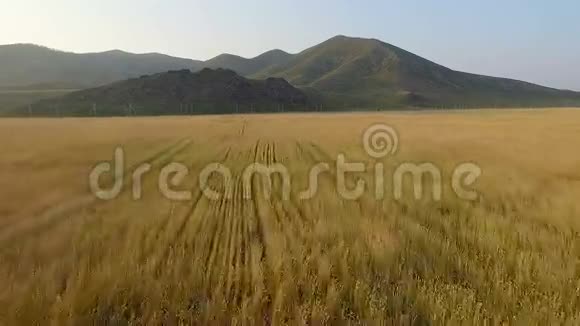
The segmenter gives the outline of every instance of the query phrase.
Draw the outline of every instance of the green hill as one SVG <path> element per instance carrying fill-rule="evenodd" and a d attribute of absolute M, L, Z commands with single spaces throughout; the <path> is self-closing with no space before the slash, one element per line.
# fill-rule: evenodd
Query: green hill
<path fill-rule="evenodd" d="M 426 106 L 553 106 L 576 105 L 580 104 L 580 93 L 553 89 L 519 81 L 471 74 L 455 71 L 437 64 L 394 46 L 377 40 L 338 36 L 293 56 L 287 63 L 279 65 L 253 75 L 257 78 L 272 76 L 284 78 L 294 85 L 318 92 L 332 105 L 339 106 L 343 103 L 349 106 Z"/>
<path fill-rule="evenodd" d="M 287 63 L 292 57 L 292 55 L 281 50 L 271 50 L 256 57 L 249 59 L 234 55 L 228 54 L 223 54 L 204 62 L 202 66 L 209 68 L 220 68 L 229 69 L 245 76 L 257 74 L 273 67 Z"/>

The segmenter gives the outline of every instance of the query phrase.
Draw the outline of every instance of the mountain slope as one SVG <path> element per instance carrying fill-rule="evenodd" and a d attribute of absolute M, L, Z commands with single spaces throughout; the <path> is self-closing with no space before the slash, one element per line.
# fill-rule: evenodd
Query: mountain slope
<path fill-rule="evenodd" d="M 377 40 L 338 36 L 295 55 L 286 63 L 252 75 L 257 78 L 268 76 L 282 77 L 297 86 L 312 89 L 319 92 L 335 105 L 343 101 L 351 105 L 377 105 L 426 106 L 441 105 L 475 106 L 566 105 L 580 104 L 580 93 L 558 90 L 514 80 L 476 75 L 455 71 L 427 60 L 397 47 Z"/>
<path fill-rule="evenodd" d="M 33 112 L 26 111 L 30 108 L 22 108 L 13 114 L 31 114 L 41 116 L 84 116 L 95 115 L 102 116 L 135 115 L 194 114 L 213 114 L 243 112 L 265 112 L 302 110 L 311 104 L 306 95 L 282 79 L 276 78 L 269 78 L 265 80 L 252 80 L 242 77 L 230 70 L 206 68 L 196 73 L 186 70 L 179 70 L 131 79 L 96 88 L 74 92 L 60 98 L 43 100 L 31 105 Z"/>
<path fill-rule="evenodd" d="M 500 107 L 543 106 L 580 106 L 580 93 L 549 88 L 515 80 L 477 75 L 455 71 L 430 61 L 397 47 L 378 40 L 337 36 L 297 54 L 289 54 L 280 50 L 273 50 L 250 59 L 228 54 L 223 54 L 205 62 L 171 57 L 159 54 L 132 54 L 116 50 L 100 53 L 78 54 L 56 51 L 37 46 L 27 45 L 0 46 L 0 87 L 37 85 L 41 88 L 82 88 L 100 86 L 112 82 L 142 75 L 182 69 L 197 71 L 205 67 L 230 69 L 244 76 L 256 79 L 275 77 L 283 78 L 296 86 L 330 110 L 359 108 L 432 107 Z"/>
<path fill-rule="evenodd" d="M 281 50 L 272 50 L 250 59 L 228 54 L 224 54 L 204 62 L 196 60 L 178 58 L 156 53 L 142 54 L 135 54 L 117 50 L 95 53 L 87 53 L 81 54 L 59 51 L 40 46 L 28 44 L 0 45 L 0 87 L 25 87 L 35 86 L 49 88 L 53 85 L 67 85 L 67 88 L 82 88 L 98 86 L 125 79 L 172 70 L 188 69 L 194 71 L 204 68 L 221 68 L 233 70 L 242 75 L 251 75 L 280 64 L 285 63 L 293 56 Z"/>
<path fill-rule="evenodd" d="M 201 61 L 178 58 L 156 53 L 144 54 L 134 54 L 116 50 L 99 53 L 93 53 L 81 54 L 58 51 L 39 46 L 27 44 L 0 45 L 0 86 L 21 86 L 38 85 L 49 86 L 53 84 L 59 85 L 64 84 L 72 88 L 79 88 L 92 87 L 116 81 L 148 74 L 156 73 L 185 68 L 196 70 L 201 68 Z"/>
<path fill-rule="evenodd" d="M 260 55 L 254 58 L 248 59 L 239 56 L 228 54 L 223 54 L 204 62 L 202 66 L 209 68 L 223 68 L 232 70 L 242 75 L 250 75 L 257 74 L 261 72 L 286 63 L 292 58 L 292 55 L 281 50 L 271 50 Z"/>

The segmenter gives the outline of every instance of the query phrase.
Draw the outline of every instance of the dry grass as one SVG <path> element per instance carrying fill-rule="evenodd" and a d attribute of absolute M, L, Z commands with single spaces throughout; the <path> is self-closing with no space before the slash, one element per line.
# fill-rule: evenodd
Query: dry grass
<path fill-rule="evenodd" d="M 0 325 L 123 324 L 429 324 L 580 324 L 580 150 L 580 112 L 572 110 L 536 111 L 483 111 L 456 113 L 224 116 L 179 118 L 0 120 L 0 314 Z M 402 140 L 399 154 L 384 161 L 388 171 L 402 161 L 431 161 L 442 167 L 446 177 L 458 162 L 475 161 L 484 169 L 476 188 L 484 195 L 478 202 L 462 202 L 446 187 L 442 202 L 412 200 L 411 192 L 402 200 L 375 200 L 371 191 L 357 201 L 339 199 L 332 174 L 324 175 L 316 198 L 300 201 L 296 194 L 305 187 L 308 169 L 316 162 L 333 160 L 340 151 L 351 160 L 369 161 L 359 143 L 363 129 L 378 121 L 396 127 Z M 191 167 L 191 174 L 181 187 L 194 189 L 191 202 L 172 202 L 162 197 L 156 187 L 156 172 L 146 176 L 144 199 L 132 201 L 129 186 L 118 199 L 106 202 L 93 200 L 87 185 L 87 175 L 96 162 L 110 159 L 117 144 L 125 146 L 129 167 L 145 160 L 158 168 L 169 161 L 180 161 Z M 284 163 L 294 175 L 291 201 L 282 201 L 278 192 L 268 200 L 259 195 L 250 200 L 243 199 L 240 172 L 249 162 Z M 214 202 L 200 195 L 195 176 L 208 162 L 222 162 L 234 171 L 236 186 L 232 198 Z M 264 191 L 257 179 L 253 186 L 255 195 Z M 369 180 L 372 172 L 357 176 Z"/>

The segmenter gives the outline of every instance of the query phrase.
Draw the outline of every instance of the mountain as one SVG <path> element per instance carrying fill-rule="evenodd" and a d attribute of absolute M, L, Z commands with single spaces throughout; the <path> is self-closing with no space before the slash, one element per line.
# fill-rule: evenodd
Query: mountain
<path fill-rule="evenodd" d="M 31 44 L 0 45 L 0 87 L 18 87 L 36 85 L 47 87 L 51 85 L 67 85 L 67 88 L 81 88 L 92 87 L 146 74 L 150 74 L 185 68 L 196 70 L 201 69 L 201 62 L 189 59 L 178 58 L 156 53 L 140 54 L 134 54 L 116 50 L 98 53 L 79 54 L 59 51 Z"/>
<path fill-rule="evenodd" d="M 293 56 L 281 50 L 272 50 L 250 59 L 228 54 L 223 54 L 204 62 L 196 60 L 178 58 L 156 53 L 136 54 L 115 50 L 97 53 L 88 53 L 82 54 L 59 51 L 36 45 L 28 44 L 0 45 L 0 88 L 50 88 L 65 85 L 69 88 L 83 88 L 99 86 L 125 79 L 172 70 L 188 69 L 194 71 L 204 68 L 221 68 L 233 70 L 242 75 L 252 75 L 271 67 L 285 63 Z"/>
<path fill-rule="evenodd" d="M 244 112 L 264 112 L 301 110 L 312 105 L 307 96 L 284 80 L 279 78 L 268 78 L 264 80 L 251 80 L 240 76 L 231 70 L 206 68 L 196 73 L 187 70 L 178 70 L 130 79 L 95 88 L 74 92 L 59 98 L 42 100 L 31 106 L 32 112 L 27 108 L 22 108 L 13 114 L 32 114 L 38 116 L 87 116 L 91 115 L 106 116 L 134 115 L 199 114 L 214 114 Z"/>
<path fill-rule="evenodd" d="M 247 59 L 239 56 L 228 54 L 223 54 L 204 62 L 202 66 L 209 68 L 221 68 L 230 69 L 242 75 L 251 75 L 258 74 L 265 70 L 287 63 L 293 56 L 292 55 L 281 50 L 271 50 L 251 59 Z"/>
<path fill-rule="evenodd" d="M 54 85 L 64 85 L 68 88 L 82 88 L 100 86 L 114 81 L 173 70 L 186 69 L 196 71 L 205 68 L 220 68 L 232 70 L 243 76 L 254 79 L 282 78 L 299 88 L 312 100 L 323 105 L 327 110 L 350 110 L 354 108 L 373 108 L 438 107 L 456 108 L 467 107 L 497 107 L 580 106 L 580 93 L 550 88 L 510 79 L 490 77 L 455 71 L 380 40 L 338 36 L 296 54 L 290 54 L 280 50 L 272 50 L 250 59 L 228 54 L 220 55 L 205 62 L 172 57 L 160 54 L 132 54 L 117 50 L 99 53 L 79 54 L 63 52 L 32 45 L 16 45 L 0 46 L 0 88 L 39 85 L 44 89 Z M 0 93 L 0 108 L 6 94 Z M 25 103 L 20 98 L 17 102 L 9 98 L 11 103 Z"/>
<path fill-rule="evenodd" d="M 373 39 L 354 38 L 338 36 L 295 55 L 287 62 L 258 73 L 251 77 L 260 78 L 268 76 L 282 77 L 297 87 L 314 90 L 322 95 L 330 105 L 339 106 L 343 103 L 349 106 L 493 106 L 545 106 L 576 105 L 580 104 L 580 93 L 559 90 L 510 79 L 483 76 L 455 71 L 425 59 L 392 45 Z"/>

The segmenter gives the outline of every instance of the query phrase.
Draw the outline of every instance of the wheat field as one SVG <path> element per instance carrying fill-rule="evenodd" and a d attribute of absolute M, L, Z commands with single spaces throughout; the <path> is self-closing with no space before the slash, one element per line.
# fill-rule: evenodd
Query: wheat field
<path fill-rule="evenodd" d="M 453 324 L 518 325 L 580 324 L 580 111 L 572 109 L 548 110 L 390 113 L 262 115 L 88 119 L 2 119 L 0 127 L 0 325 L 98 325 L 322 324 L 433 325 Z M 398 200 L 388 185 L 383 199 L 378 201 L 370 190 L 356 200 L 343 199 L 336 192 L 336 169 L 321 176 L 318 191 L 312 199 L 300 199 L 298 193 L 307 187 L 309 168 L 320 162 L 333 163 L 341 152 L 352 162 L 364 162 L 368 171 L 348 176 L 349 185 L 363 179 L 371 189 L 375 160 L 366 154 L 360 140 L 366 127 L 380 122 L 396 128 L 400 139 L 397 154 L 378 160 L 385 165 L 386 185 L 390 184 L 393 169 L 403 162 L 431 162 L 441 168 L 444 188 L 440 202 L 428 196 L 416 201 L 410 189 Z M 96 198 L 89 189 L 88 175 L 97 162 L 110 161 L 117 146 L 125 150 L 125 185 L 119 197 L 105 201 Z M 293 177 L 289 201 L 281 197 L 282 179 L 274 177 L 272 197 L 267 198 L 258 176 L 250 185 L 254 197 L 245 199 L 242 178 L 243 168 L 254 162 L 285 165 Z M 203 195 L 197 177 L 204 167 L 217 161 L 232 170 L 232 196 L 214 200 Z M 476 162 L 484 172 L 473 186 L 481 196 L 473 202 L 457 198 L 450 187 L 450 176 L 457 163 Z M 174 188 L 192 191 L 191 200 L 167 200 L 158 189 L 159 170 L 172 161 L 187 165 L 191 173 Z M 132 199 L 130 171 L 144 162 L 154 167 L 144 176 L 141 200 Z M 209 181 L 214 190 L 225 189 L 220 177 L 214 175 Z"/>

